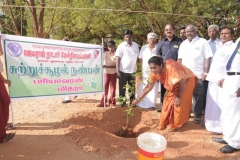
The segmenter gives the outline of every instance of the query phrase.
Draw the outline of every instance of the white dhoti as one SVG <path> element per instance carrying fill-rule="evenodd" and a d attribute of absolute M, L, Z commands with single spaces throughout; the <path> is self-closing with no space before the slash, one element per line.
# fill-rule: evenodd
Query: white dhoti
<path fill-rule="evenodd" d="M 137 104 L 138 107 L 143 108 L 148 108 L 155 107 L 156 103 L 157 95 L 159 87 L 159 82 L 155 82 L 155 84 L 152 90 Z M 147 84 L 146 80 L 143 80 L 144 81 L 140 83 L 138 89 L 137 97 L 139 97 L 141 93 Z M 145 81 L 145 83 L 143 82 Z"/>
<path fill-rule="evenodd" d="M 223 135 L 224 135 L 223 139 L 232 147 L 238 149 L 240 149 L 240 97 L 234 97 L 230 98 L 229 96 L 230 94 L 234 94 L 240 86 L 240 76 L 238 75 L 233 75 L 231 76 L 226 76 L 223 86 L 224 92 L 225 90 L 224 94 L 225 98 L 224 99 L 221 117 L 223 124 Z"/>
<path fill-rule="evenodd" d="M 149 44 L 143 45 L 140 51 L 139 56 L 140 62 L 142 59 L 142 77 L 143 77 L 138 87 L 137 93 L 137 97 L 139 97 L 141 93 L 147 84 L 148 83 L 148 79 L 150 74 L 150 70 L 149 66 L 148 61 L 152 56 L 156 56 L 157 48 L 157 44 L 151 51 Z M 136 105 L 139 107 L 144 108 L 148 108 L 155 107 L 156 103 L 157 96 L 159 85 L 158 81 L 157 83 L 156 81 L 155 84 L 152 90 Z"/>
<path fill-rule="evenodd" d="M 213 132 L 222 133 L 222 122 L 220 121 L 221 111 L 222 99 L 223 93 L 223 89 L 219 87 L 217 83 L 209 82 L 207 94 L 206 104 L 205 113 L 205 117 L 204 115 L 205 121 L 205 125 L 206 129 L 210 132 Z"/>

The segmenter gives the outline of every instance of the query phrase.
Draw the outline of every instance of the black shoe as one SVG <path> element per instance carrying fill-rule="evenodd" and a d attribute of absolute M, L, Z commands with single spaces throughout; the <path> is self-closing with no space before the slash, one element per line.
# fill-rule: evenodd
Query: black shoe
<path fill-rule="evenodd" d="M 72 101 L 70 100 L 66 100 L 62 101 L 62 103 L 70 103 Z"/>
<path fill-rule="evenodd" d="M 222 138 L 212 137 L 212 140 L 218 143 L 227 144 L 227 142 Z"/>
<path fill-rule="evenodd" d="M 150 110 L 155 110 L 155 107 L 149 107 L 151 108 L 147 108 Z"/>
<path fill-rule="evenodd" d="M 121 107 L 126 107 L 126 104 L 121 104 Z"/>
<path fill-rule="evenodd" d="M 220 133 L 211 131 L 209 132 L 213 135 L 222 135 L 222 133 Z"/>
<path fill-rule="evenodd" d="M 230 146 L 231 145 L 227 145 L 225 146 L 221 148 L 220 147 L 220 152 L 225 153 L 234 153 L 232 152 L 236 151 L 240 149 L 236 149 Z"/>
<path fill-rule="evenodd" d="M 161 112 L 163 110 L 161 109 L 157 109 L 157 112 Z"/>

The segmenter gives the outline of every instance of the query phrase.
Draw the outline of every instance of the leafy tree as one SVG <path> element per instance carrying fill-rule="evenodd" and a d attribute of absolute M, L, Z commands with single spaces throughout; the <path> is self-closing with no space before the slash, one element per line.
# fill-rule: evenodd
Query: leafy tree
<path fill-rule="evenodd" d="M 37 37 L 42 38 L 48 37 L 49 33 L 54 25 L 56 10 L 57 9 L 48 9 L 46 13 L 45 11 L 45 7 L 48 6 L 46 4 L 53 7 L 58 5 L 57 0 L 52 1 L 50 0 L 47 1 L 43 0 L 37 0 L 39 1 L 31 0 L 4 0 L 3 4 L 5 4 L 1 8 L 2 12 L 0 24 L 3 29 L 7 33 L 13 33 L 17 35 L 25 35 Z M 20 6 L 26 6 L 25 8 Z"/>
<path fill-rule="evenodd" d="M 160 39 L 164 38 L 164 27 L 167 23 L 171 23 L 178 27 L 192 23 L 198 27 L 199 35 L 206 38 L 207 36 L 207 29 L 210 24 L 218 24 L 220 27 L 226 25 L 234 27 L 238 34 L 240 33 L 240 24 L 239 20 L 240 14 L 240 0 L 231 0 L 227 1 L 221 0 L 205 0 L 203 1 L 195 0 L 122 0 L 70 0 L 4 0 L 4 5 L 14 5 L 27 6 L 22 8 L 19 7 L 1 6 L 2 12 L 0 22 L 3 31 L 9 33 L 46 38 L 50 37 L 56 39 L 61 39 L 66 36 L 70 38 L 71 41 L 94 43 L 101 44 L 101 38 L 105 38 L 105 40 L 113 39 L 118 43 L 122 42 L 124 29 L 131 29 L 134 34 L 134 39 L 141 47 L 145 42 L 147 33 L 152 32 L 156 32 L 159 36 Z"/>
<path fill-rule="evenodd" d="M 1 9 L 2 13 L 0 16 L 0 25 L 2 29 L 1 29 L 3 33 L 13 34 L 20 35 L 25 35 L 27 34 L 26 29 L 27 31 L 27 22 L 24 16 L 23 16 L 25 12 L 25 8 L 21 8 L 17 7 L 16 8 L 6 7 L 8 8 L 3 8 Z M 7 0 L 5 2 L 1 1 L 0 3 L 8 5 L 15 5 L 19 3 L 19 1 Z"/>

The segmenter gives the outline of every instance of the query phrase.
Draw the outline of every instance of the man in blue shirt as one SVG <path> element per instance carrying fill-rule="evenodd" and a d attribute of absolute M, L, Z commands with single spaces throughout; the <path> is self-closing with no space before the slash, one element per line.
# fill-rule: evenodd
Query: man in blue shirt
<path fill-rule="evenodd" d="M 177 61 L 178 57 L 178 51 L 179 47 L 182 42 L 182 39 L 179 38 L 174 35 L 175 33 L 175 29 L 173 24 L 166 24 L 164 32 L 166 37 L 160 41 L 158 45 L 157 56 L 162 57 L 164 62 L 168 59 L 172 59 L 176 61 Z M 162 83 L 161 86 L 161 101 L 163 104 L 163 98 L 166 90 L 163 85 Z M 158 110 L 160 112 L 161 110 L 162 109 Z"/>

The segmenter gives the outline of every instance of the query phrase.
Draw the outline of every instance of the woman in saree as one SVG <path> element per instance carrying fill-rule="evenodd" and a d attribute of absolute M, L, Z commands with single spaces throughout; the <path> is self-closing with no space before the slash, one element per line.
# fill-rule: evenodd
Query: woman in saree
<path fill-rule="evenodd" d="M 181 127 L 185 123 L 187 122 L 189 117 L 192 104 L 192 95 L 198 79 L 197 78 L 192 71 L 187 68 L 181 64 L 173 60 L 166 60 L 164 63 L 162 58 L 155 56 L 150 58 L 148 62 L 151 72 L 148 83 L 138 98 L 133 101 L 132 105 L 134 106 L 142 100 L 147 93 L 151 91 L 156 81 L 160 81 L 164 86 L 166 88 L 166 92 L 164 96 L 163 104 L 162 108 L 162 112 L 158 129 L 162 130 L 166 129 L 170 131 L 173 131 Z"/>

